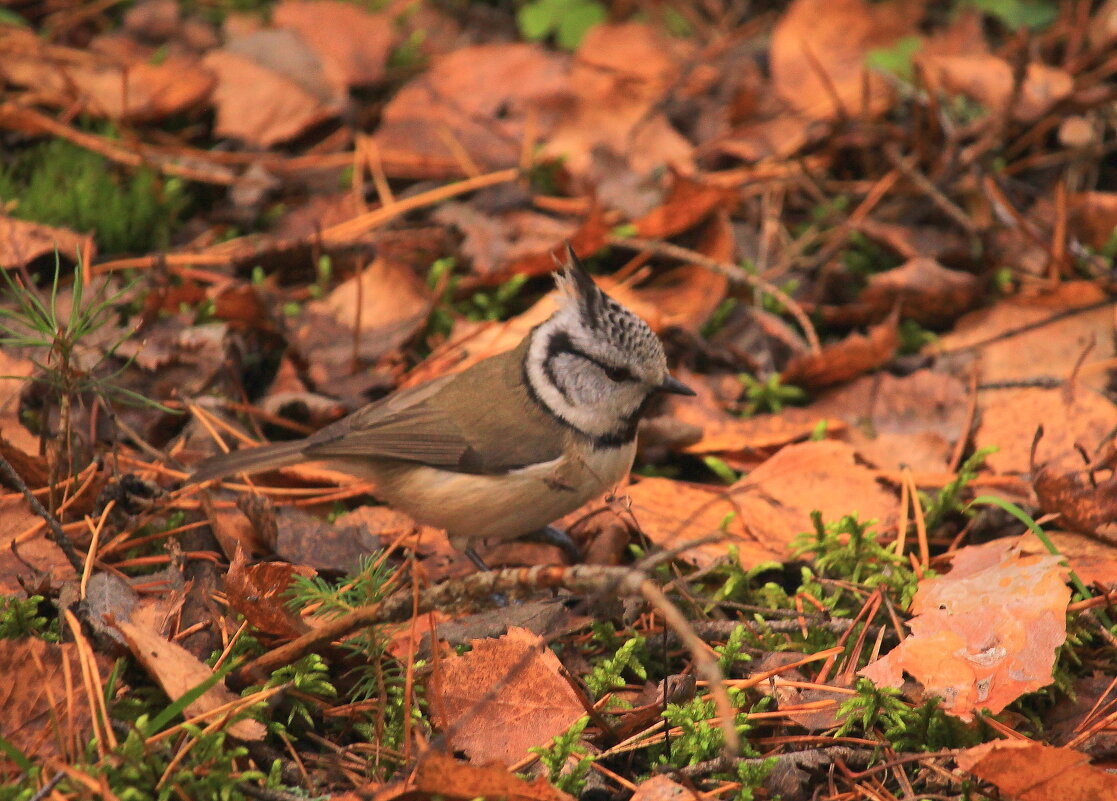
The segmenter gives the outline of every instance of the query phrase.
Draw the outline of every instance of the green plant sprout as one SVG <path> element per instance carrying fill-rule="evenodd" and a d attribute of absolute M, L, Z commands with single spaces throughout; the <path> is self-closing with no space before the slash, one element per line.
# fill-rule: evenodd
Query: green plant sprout
<path fill-rule="evenodd" d="M 603 660 L 596 664 L 584 679 L 586 686 L 594 698 L 600 698 L 610 691 L 622 686 L 626 683 L 622 675 L 625 670 L 629 670 L 642 680 L 647 680 L 647 672 L 640 660 L 646 658 L 644 638 L 637 636 L 628 640 L 615 651 L 612 657 Z"/>
<path fill-rule="evenodd" d="M 61 637 L 59 621 L 56 615 L 49 619 L 39 612 L 46 599 L 40 595 L 34 595 L 24 599 L 8 596 L 0 596 L 0 639 L 17 639 L 30 636 L 35 636 L 49 642 L 59 642 Z"/>
<path fill-rule="evenodd" d="M 800 388 L 793 385 L 784 385 L 779 374 L 774 373 L 762 381 L 742 372 L 738 377 L 744 388 L 744 396 L 746 400 L 742 413 L 745 417 L 765 412 L 778 413 L 786 406 L 802 403 L 807 399 L 806 393 Z"/>
<path fill-rule="evenodd" d="M 559 790 L 577 797 L 584 788 L 589 771 L 595 758 L 586 754 L 586 749 L 581 743 L 582 735 L 589 721 L 589 716 L 583 716 L 564 733 L 554 737 L 549 746 L 529 748 L 531 752 L 538 754 L 541 762 L 547 768 L 549 781 Z M 572 765 L 570 764 L 575 757 L 578 761 Z"/>
<path fill-rule="evenodd" d="M 880 544 L 872 527 L 877 521 L 860 522 L 856 515 L 847 515 L 834 522 L 824 525 L 819 511 L 812 511 L 811 518 L 816 531 L 798 535 L 793 543 L 795 555 L 814 554 L 813 565 L 820 574 L 871 587 L 881 586 L 888 590 L 896 602 L 906 609 L 917 590 L 918 580 L 907 559 Z"/>
<path fill-rule="evenodd" d="M 564 49 L 571 50 L 576 49 L 590 28 L 604 21 L 607 17 L 606 7 L 595 0 L 530 0 L 517 11 L 516 19 L 522 36 L 529 41 L 540 41 L 553 35 L 558 45 Z"/>
<path fill-rule="evenodd" d="M 30 359 L 37 369 L 27 380 L 43 384 L 47 387 L 52 406 L 46 410 L 39 427 L 41 433 L 46 433 L 51 411 L 57 409 L 59 414 L 58 430 L 63 444 L 61 458 L 53 467 L 68 463 L 73 433 L 70 423 L 73 402 L 80 403 L 83 395 L 89 394 L 99 399 L 110 412 L 115 402 L 152 407 L 167 413 L 179 413 L 160 403 L 119 385 L 115 380 L 131 365 L 130 358 L 114 369 L 109 366 L 120 346 L 132 336 L 131 332 L 122 334 L 106 347 L 95 349 L 87 344 L 95 333 L 108 324 L 115 313 L 114 305 L 131 290 L 130 285 L 110 295 L 104 283 L 91 298 L 87 298 L 80 256 L 74 270 L 69 315 L 60 315 L 58 300 L 61 271 L 60 258 L 56 251 L 54 273 L 48 298 L 42 301 L 35 289 L 24 285 L 5 270 L 0 270 L 6 291 L 0 297 L 14 300 L 14 308 L 0 307 L 0 347 L 39 348 L 46 354 L 32 352 Z"/>

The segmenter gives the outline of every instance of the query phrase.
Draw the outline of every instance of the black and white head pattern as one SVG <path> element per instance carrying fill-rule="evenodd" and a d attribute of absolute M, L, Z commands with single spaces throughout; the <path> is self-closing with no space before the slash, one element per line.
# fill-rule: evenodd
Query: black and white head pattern
<path fill-rule="evenodd" d="M 660 340 L 643 320 L 601 291 L 571 252 L 569 261 L 555 277 L 561 291 L 560 307 L 549 319 L 534 330 L 524 365 L 525 380 L 534 397 L 562 422 L 606 447 L 630 442 L 648 398 L 669 377 L 666 359 Z"/>

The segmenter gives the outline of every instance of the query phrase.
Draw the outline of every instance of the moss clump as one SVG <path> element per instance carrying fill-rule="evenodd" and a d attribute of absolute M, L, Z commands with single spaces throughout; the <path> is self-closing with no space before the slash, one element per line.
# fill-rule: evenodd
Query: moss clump
<path fill-rule="evenodd" d="M 0 172 L 0 203 L 7 214 L 26 220 L 68 228 L 80 232 L 93 231 L 100 250 L 109 253 L 143 252 L 166 247 L 189 202 L 188 185 L 180 179 L 163 177 L 151 169 L 128 170 L 111 164 L 102 156 L 62 140 L 54 140 L 28 148 L 11 160 Z"/>

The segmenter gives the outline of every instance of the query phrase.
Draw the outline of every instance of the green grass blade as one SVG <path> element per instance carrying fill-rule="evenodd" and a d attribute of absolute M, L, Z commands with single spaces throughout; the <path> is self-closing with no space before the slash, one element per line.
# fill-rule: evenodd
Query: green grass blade
<path fill-rule="evenodd" d="M 149 737 L 160 731 L 172 720 L 182 714 L 186 707 L 198 699 L 207 691 L 234 669 L 238 662 L 232 661 L 225 665 L 211 676 L 188 690 L 148 721 L 143 733 L 145 737 Z"/>
<path fill-rule="evenodd" d="M 1011 515 L 1026 526 L 1043 544 L 1050 554 L 1061 557 L 1061 564 L 1067 567 L 1069 577 L 1079 595 L 1081 600 L 1087 600 L 1094 596 L 1070 566 L 1066 559 L 1035 520 L 1015 504 L 997 496 L 989 495 L 983 495 L 974 499 L 968 506 L 983 505 L 990 505 L 998 507 Z M 1098 617 L 1108 629 L 1112 626 L 1103 610 L 1098 610 Z"/>
<path fill-rule="evenodd" d="M 24 753 L 2 736 L 0 736 L 0 751 L 2 751 L 26 774 L 30 774 L 34 771 L 34 766 L 30 760 Z"/>

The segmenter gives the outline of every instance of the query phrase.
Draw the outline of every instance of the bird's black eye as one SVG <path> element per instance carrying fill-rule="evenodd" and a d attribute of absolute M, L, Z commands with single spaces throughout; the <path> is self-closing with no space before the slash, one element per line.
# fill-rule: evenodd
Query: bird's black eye
<path fill-rule="evenodd" d="M 618 383 L 624 381 L 631 380 L 633 377 L 631 373 L 627 368 L 621 367 L 605 367 L 604 370 L 607 377 L 611 380 Z"/>

